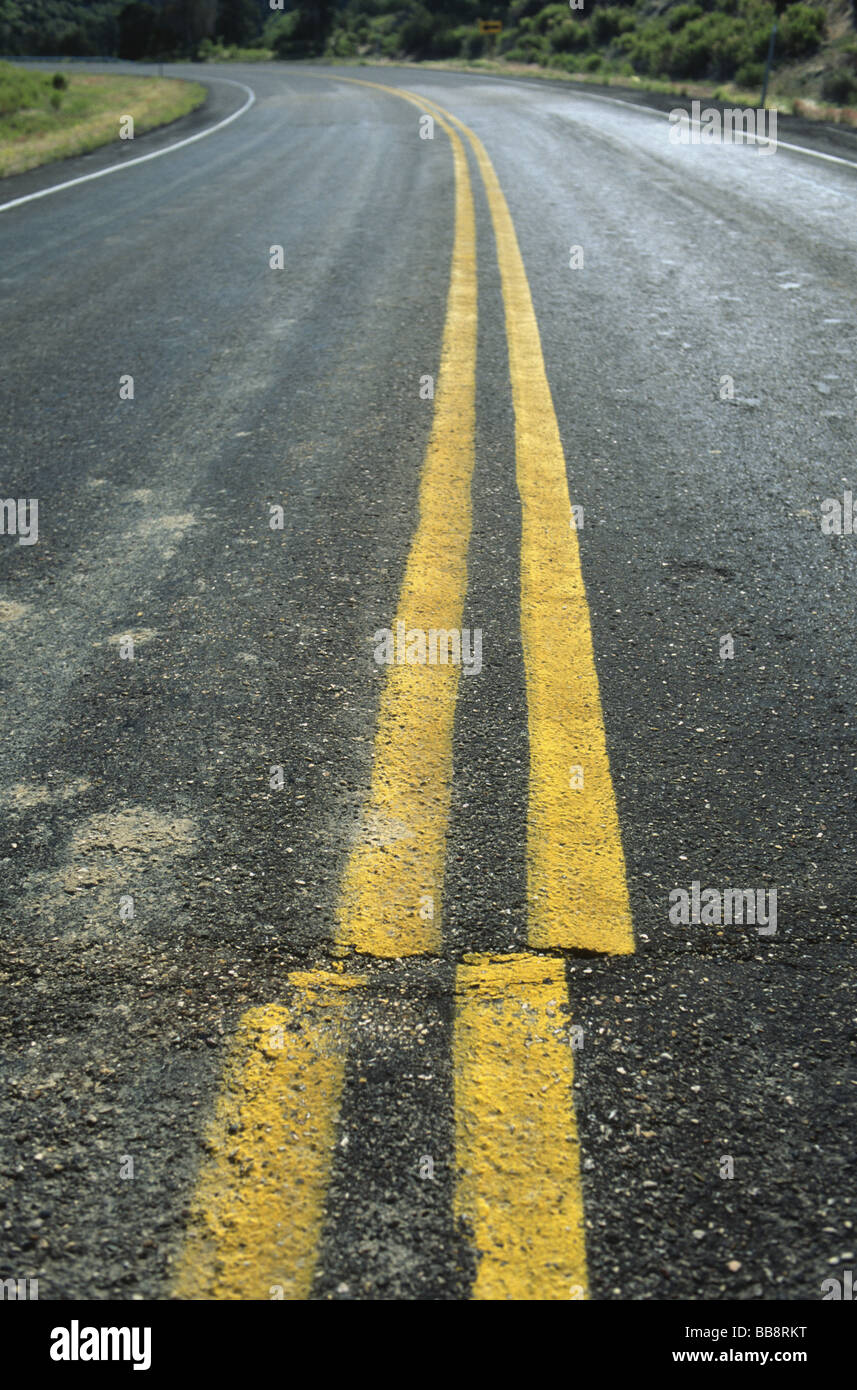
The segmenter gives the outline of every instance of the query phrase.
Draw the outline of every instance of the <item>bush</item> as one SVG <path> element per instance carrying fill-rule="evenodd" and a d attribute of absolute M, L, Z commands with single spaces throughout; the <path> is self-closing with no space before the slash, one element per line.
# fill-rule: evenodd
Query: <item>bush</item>
<path fill-rule="evenodd" d="M 503 53 L 503 59 L 510 62 L 525 63 L 530 63 L 539 62 L 542 57 L 542 53 L 535 57 L 532 49 L 517 46 L 509 49 Z"/>
<path fill-rule="evenodd" d="M 267 22 L 263 31 L 263 40 L 264 46 L 271 48 L 279 59 L 315 57 L 323 50 L 323 41 L 320 37 L 315 14 L 309 7 L 295 9 L 287 13 L 274 15 Z"/>
<path fill-rule="evenodd" d="M 667 24 L 670 31 L 675 32 L 691 21 L 700 17 L 703 12 L 698 4 L 680 4 L 667 13 Z"/>
<path fill-rule="evenodd" d="M 341 28 L 333 31 L 328 39 L 325 50 L 326 56 L 337 58 L 348 58 L 356 55 L 357 47 L 354 37 L 346 30 Z"/>
<path fill-rule="evenodd" d="M 380 54 L 384 56 L 393 57 L 398 50 L 397 16 L 388 14 L 375 16 L 358 26 L 358 36 L 360 43 L 376 55 Z"/>
<path fill-rule="evenodd" d="M 622 21 L 627 18 L 619 8 L 615 7 L 595 8 L 591 22 L 591 31 L 594 42 L 598 44 L 605 44 L 622 31 Z"/>
<path fill-rule="evenodd" d="M 405 53 L 417 59 L 429 56 L 428 51 L 439 27 L 439 19 L 423 6 L 415 6 L 399 29 L 400 48 Z"/>
<path fill-rule="evenodd" d="M 824 14 L 822 10 L 800 3 L 789 6 L 785 11 L 778 26 L 777 51 L 780 56 L 795 59 L 815 52 L 819 46 L 824 31 Z"/>
<path fill-rule="evenodd" d="M 651 24 L 643 33 L 623 35 L 617 45 L 618 50 L 631 64 L 636 72 L 653 77 L 661 76 L 670 71 L 674 41 L 672 36 L 659 25 Z"/>
<path fill-rule="evenodd" d="M 738 68 L 735 74 L 735 82 L 738 87 L 752 89 L 761 88 L 764 76 L 764 63 L 748 62 Z"/>
<path fill-rule="evenodd" d="M 722 82 L 731 79 L 739 66 L 747 62 L 763 59 L 767 49 L 767 30 L 765 26 L 755 28 L 751 19 L 739 25 L 722 12 L 713 12 L 691 22 L 677 35 L 668 68 L 669 75 L 674 78 L 697 79 L 707 78 Z"/>
<path fill-rule="evenodd" d="M 531 32 L 545 36 L 550 27 L 554 26 L 558 22 L 565 19 L 568 13 L 568 8 L 554 4 L 545 6 L 539 6 L 538 10 L 530 16 L 521 16 L 518 22 L 519 33 Z"/>
<path fill-rule="evenodd" d="M 823 98 L 832 102 L 838 106 L 847 106 L 857 103 L 857 77 L 843 69 L 837 69 L 825 75 L 822 82 L 821 91 Z"/>
<path fill-rule="evenodd" d="M 23 110 L 45 109 L 47 80 L 44 74 L 28 72 L 13 65 L 0 62 L 0 117 L 11 116 Z"/>
<path fill-rule="evenodd" d="M 539 36 L 531 33 L 519 33 L 513 46 L 505 51 L 503 55 L 506 59 L 517 62 L 546 64 L 549 54 L 549 48 L 545 40 Z"/>
<path fill-rule="evenodd" d="M 472 61 L 484 56 L 486 48 L 486 36 L 479 31 L 475 29 L 465 27 L 455 31 L 462 36 L 460 50 L 462 58 Z"/>
<path fill-rule="evenodd" d="M 68 79 L 63 73 L 54 73 L 52 80 L 52 85 L 55 90 L 60 91 L 66 90 L 68 87 Z"/>
<path fill-rule="evenodd" d="M 62 101 L 62 97 L 59 91 L 52 91 L 50 97 L 50 105 L 55 111 L 59 110 Z"/>
<path fill-rule="evenodd" d="M 569 53 L 582 50 L 590 46 L 590 27 L 587 21 L 581 20 L 567 19 L 564 23 L 551 32 L 550 40 L 554 53 Z"/>

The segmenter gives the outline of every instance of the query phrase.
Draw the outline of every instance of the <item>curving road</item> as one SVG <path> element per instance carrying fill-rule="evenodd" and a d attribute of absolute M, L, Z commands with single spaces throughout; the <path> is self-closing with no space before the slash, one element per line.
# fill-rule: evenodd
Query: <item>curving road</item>
<path fill-rule="evenodd" d="M 849 1147 L 857 1112 L 854 919 L 857 536 L 821 528 L 855 484 L 857 140 L 780 128 L 781 147 L 672 145 L 665 113 L 564 86 L 416 70 L 275 66 L 179 68 L 210 85 L 207 107 L 163 132 L 3 182 L 0 217 L 4 419 L 0 499 L 38 499 L 37 543 L 0 534 L 1 1277 L 38 1277 L 41 1298 L 592 1299 L 818 1300 L 822 1280 L 852 1266 L 857 1248 Z M 417 611 L 429 627 L 481 631 L 481 671 L 377 663 L 377 633 Z M 671 918 L 671 892 L 776 889 L 776 928 Z M 256 102 L 225 127 L 160 157 L 29 201 L 29 195 L 196 135 L 244 107 L 249 86 Z"/>

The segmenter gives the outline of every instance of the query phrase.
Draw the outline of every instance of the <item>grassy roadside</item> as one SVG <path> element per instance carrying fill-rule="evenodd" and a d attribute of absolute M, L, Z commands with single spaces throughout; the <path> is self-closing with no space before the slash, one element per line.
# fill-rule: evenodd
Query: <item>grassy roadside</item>
<path fill-rule="evenodd" d="M 119 139 L 120 117 L 133 116 L 135 135 L 174 120 L 201 105 L 207 93 L 202 85 L 178 80 L 121 75 L 107 76 L 61 72 L 34 72 L 0 62 L 0 177 L 24 172 L 45 163 L 86 152 Z"/>

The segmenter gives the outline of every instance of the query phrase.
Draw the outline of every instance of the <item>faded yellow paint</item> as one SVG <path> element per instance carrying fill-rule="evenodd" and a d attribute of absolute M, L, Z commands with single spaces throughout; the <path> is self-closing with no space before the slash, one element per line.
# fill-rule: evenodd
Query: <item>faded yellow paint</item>
<path fill-rule="evenodd" d="M 586 1298 L 587 1278 L 578 1139 L 573 1101 L 573 1059 L 568 1039 L 567 992 L 563 963 L 553 958 L 512 955 L 472 957 L 457 970 L 454 1064 L 457 1183 L 455 1209 L 470 1230 L 479 1265 L 471 1297 L 477 1300 L 566 1300 Z"/>
<path fill-rule="evenodd" d="M 456 664 L 400 664 L 387 665 L 374 744 L 371 788 L 343 878 L 336 942 L 375 956 L 395 957 L 436 952 L 440 949 L 443 878 L 451 792 L 453 724 L 460 672 Z M 441 116 L 436 118 L 452 142 L 455 177 L 455 229 L 450 283 L 432 427 L 421 480 L 418 524 L 409 555 L 392 631 L 460 630 L 467 582 L 467 555 L 471 530 L 471 484 L 474 462 L 477 284 L 474 207 L 466 156 L 460 139 Z M 404 97 L 424 110 L 417 98 Z"/>
<path fill-rule="evenodd" d="M 492 163 L 480 139 L 447 110 L 423 98 L 416 98 L 429 113 L 441 114 L 465 133 L 474 151 L 484 183 L 495 234 L 502 287 L 515 418 L 517 481 L 522 506 L 521 625 L 526 674 L 530 752 L 527 846 L 529 944 L 535 949 L 580 948 L 616 954 L 635 951 L 623 850 L 608 757 L 589 615 L 569 494 L 564 453 L 546 372 L 531 294 L 512 219 Z M 583 787 L 572 787 L 576 767 L 583 770 Z"/>
<path fill-rule="evenodd" d="M 174 1286 L 174 1297 L 195 1300 L 306 1299 L 310 1293 L 321 1232 L 347 1052 L 344 1012 L 349 990 L 360 980 L 324 971 L 291 974 L 296 996 L 290 1006 L 268 1005 L 245 1013 L 232 1043 L 207 1141 L 208 1156 L 199 1177 Z"/>
<path fill-rule="evenodd" d="M 432 431 L 421 482 L 419 519 L 392 628 L 460 630 L 466 589 L 474 444 L 477 295 L 475 220 L 467 157 L 451 123 L 466 133 L 479 164 L 492 216 L 502 280 L 516 425 L 517 476 L 523 515 L 521 582 L 531 757 L 528 832 L 530 945 L 624 952 L 634 950 L 624 866 L 598 688 L 588 611 L 560 440 L 527 279 L 505 198 L 481 141 L 451 114 L 415 94 L 363 82 L 431 113 L 451 138 L 455 175 L 455 231 L 451 277 Z M 457 1184 L 456 1212 L 470 1226 L 479 1260 L 474 1299 L 572 1299 L 586 1296 L 586 1268 L 582 1198 L 563 964 L 553 958 L 468 956 L 457 972 L 454 1046 Z M 179 1298 L 308 1298 L 316 1265 L 345 1067 L 344 1001 L 355 977 L 307 971 L 289 976 L 297 995 L 289 1006 L 270 1005 L 244 1015 L 230 1054 L 174 1288 Z M 452 769 L 452 734 L 459 669 L 402 664 L 389 667 L 380 705 L 370 792 L 339 897 L 338 944 L 379 956 L 415 955 L 440 950 L 442 888 Z M 581 765 L 584 790 L 571 789 L 571 768 Z"/>

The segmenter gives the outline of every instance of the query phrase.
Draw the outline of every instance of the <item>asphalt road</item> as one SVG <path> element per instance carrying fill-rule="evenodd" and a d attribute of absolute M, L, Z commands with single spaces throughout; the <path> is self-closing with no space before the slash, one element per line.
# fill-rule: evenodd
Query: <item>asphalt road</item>
<path fill-rule="evenodd" d="M 180 69 L 211 84 L 208 106 L 168 130 L 2 183 L 0 203 L 165 146 L 238 110 L 252 87 L 256 104 L 219 132 L 151 161 L 0 212 L 3 426 L 0 498 L 39 499 L 37 544 L 0 535 L 0 880 L 2 936 L 1 1277 L 38 1277 L 40 1299 L 168 1299 L 219 1155 L 210 1128 L 234 1041 L 251 1011 L 282 1006 L 286 1030 L 306 1047 L 308 1111 L 263 1174 L 286 1204 L 320 1183 L 322 1207 L 304 1212 L 303 1293 L 315 1299 L 467 1299 L 477 1286 L 481 1236 L 457 1201 L 456 1102 L 468 967 L 528 950 L 527 855 L 529 728 L 520 598 L 521 515 L 504 298 L 485 184 L 465 138 L 475 208 L 478 302 L 472 514 L 462 626 L 482 631 L 482 671 L 458 681 L 442 917 L 436 943 L 384 956 L 342 940 L 337 908 L 378 752 L 375 740 L 387 670 L 373 659 L 373 634 L 395 624 L 438 398 L 421 399 L 421 377 L 439 379 L 455 227 L 455 170 L 446 132 L 420 139 L 420 110 L 355 78 L 415 92 L 452 113 L 484 142 L 510 210 L 530 288 L 574 505 L 584 508 L 577 536 L 633 925 L 633 954 L 573 945 L 544 952 L 563 1019 L 576 1026 L 571 1179 L 582 1187 L 588 1296 L 593 1299 L 809 1300 L 857 1259 L 851 1141 L 857 1116 L 855 921 L 856 536 L 822 533 L 822 502 L 855 487 L 857 154 L 844 138 L 835 163 L 783 148 L 671 145 L 664 115 L 560 86 L 414 70 L 261 66 Z M 671 891 L 704 887 L 777 890 L 777 929 L 670 921 Z M 294 1000 L 357 979 L 329 1061 Z M 529 1130 L 511 1159 L 482 1154 L 510 1209 L 545 1177 Z M 556 1298 L 550 1249 L 516 1284 L 517 1296 Z M 237 1199 L 260 1175 L 237 1151 L 231 1161 Z M 222 1114 L 237 1149 L 255 1120 Z M 134 376 L 134 400 L 119 399 L 122 375 Z M 538 1245 L 539 1196 L 527 1210 Z"/>

